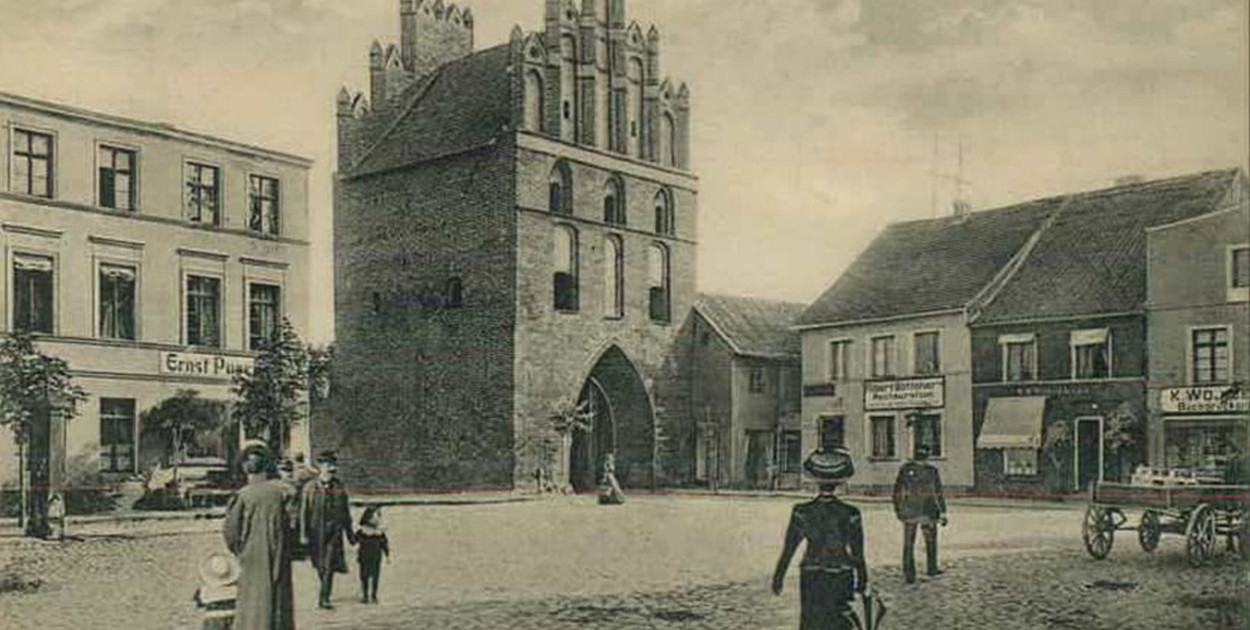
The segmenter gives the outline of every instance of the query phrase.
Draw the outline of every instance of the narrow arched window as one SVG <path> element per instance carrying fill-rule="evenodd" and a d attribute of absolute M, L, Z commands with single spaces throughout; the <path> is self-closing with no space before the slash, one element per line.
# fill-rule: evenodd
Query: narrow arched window
<path fill-rule="evenodd" d="M 576 133 L 577 123 L 573 113 L 577 111 L 576 102 L 578 88 L 576 74 L 577 58 L 575 38 L 570 35 L 566 35 L 561 38 L 561 59 L 560 90 L 561 108 L 560 139 L 570 142 L 576 140 Z"/>
<path fill-rule="evenodd" d="M 572 181 L 571 170 L 567 163 L 562 161 L 554 166 L 549 177 L 549 211 L 555 214 L 573 214 L 572 191 Z"/>
<path fill-rule="evenodd" d="M 661 124 L 660 152 L 662 165 L 667 166 L 678 166 L 676 132 L 676 125 L 672 115 L 666 112 L 662 117 Z"/>
<path fill-rule="evenodd" d="M 671 235 L 675 234 L 675 217 L 671 195 L 667 189 L 661 189 L 657 194 L 655 198 L 655 233 L 665 235 Z"/>
<path fill-rule="evenodd" d="M 604 267 L 604 284 L 605 290 L 604 313 L 605 317 L 614 318 L 624 317 L 624 251 L 620 237 L 616 235 L 606 235 L 605 240 L 603 263 Z"/>
<path fill-rule="evenodd" d="M 643 68 L 640 60 L 635 57 L 630 59 L 627 71 L 626 106 L 628 125 L 626 144 L 628 156 L 642 157 L 641 151 L 642 141 L 640 130 L 643 124 L 643 96 L 642 92 L 643 80 Z"/>
<path fill-rule="evenodd" d="M 461 308 L 463 304 L 463 285 L 462 280 L 458 277 L 450 277 L 446 283 L 444 293 L 444 303 L 447 308 Z"/>
<path fill-rule="evenodd" d="M 651 321 L 664 322 L 670 321 L 671 286 L 670 269 L 671 264 L 668 248 L 659 243 L 653 243 L 649 249 L 648 264 L 649 296 L 649 313 Z"/>
<path fill-rule="evenodd" d="M 614 176 L 609 179 L 605 188 L 603 203 L 604 207 L 604 221 L 609 224 L 618 225 L 626 225 L 624 187 L 619 177 Z"/>
<path fill-rule="evenodd" d="M 524 117 L 524 127 L 528 130 L 536 132 L 542 132 L 543 92 L 543 81 L 537 70 L 531 70 L 525 74 Z"/>
<path fill-rule="evenodd" d="M 571 226 L 561 225 L 555 227 L 553 250 L 553 280 L 554 306 L 555 310 L 572 311 L 578 310 L 578 244 L 577 233 Z"/>

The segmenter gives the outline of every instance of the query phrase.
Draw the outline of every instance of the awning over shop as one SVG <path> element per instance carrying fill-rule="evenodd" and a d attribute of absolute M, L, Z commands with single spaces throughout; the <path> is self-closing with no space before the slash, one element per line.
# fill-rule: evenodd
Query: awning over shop
<path fill-rule="evenodd" d="M 1040 448 L 1046 396 L 1034 396 L 1032 397 L 997 397 L 989 400 L 982 429 L 978 441 L 977 447 L 986 449 L 1007 448 Z"/>

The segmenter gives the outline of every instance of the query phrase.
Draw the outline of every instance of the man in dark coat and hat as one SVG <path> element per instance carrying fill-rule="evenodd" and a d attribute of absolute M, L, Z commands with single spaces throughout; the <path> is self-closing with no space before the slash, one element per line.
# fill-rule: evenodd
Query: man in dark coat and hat
<path fill-rule="evenodd" d="M 866 592 L 868 581 L 864 551 L 862 517 L 859 509 L 840 500 L 835 493 L 838 486 L 854 474 L 853 462 L 848 451 L 838 448 L 827 451 L 816 451 L 804 462 L 804 470 L 819 483 L 820 491 L 815 499 L 795 506 L 786 532 L 784 545 L 773 576 L 772 591 L 779 596 L 783 589 L 785 574 L 799 544 L 805 540 L 807 544 L 800 566 L 800 630 L 849 630 L 860 626 L 851 607 L 855 594 Z"/>
<path fill-rule="evenodd" d="M 354 545 L 355 539 L 349 508 L 349 497 L 342 483 L 337 479 L 337 458 L 333 452 L 327 450 L 318 456 L 319 477 L 304 486 L 301 513 L 302 529 L 308 542 L 308 555 L 320 579 L 319 608 L 332 609 L 331 601 L 334 573 L 348 573 L 344 549 L 344 537 Z"/>
<path fill-rule="evenodd" d="M 292 581 L 288 519 L 286 508 L 288 491 L 280 481 L 270 479 L 271 458 L 268 448 L 261 442 L 248 442 L 242 450 L 243 468 L 248 484 L 233 497 L 228 507 L 222 532 L 228 549 L 238 558 L 240 568 L 234 630 L 294 630 Z"/>
<path fill-rule="evenodd" d="M 903 569 L 906 583 L 914 583 L 916 578 L 914 551 L 917 526 L 924 534 L 928 576 L 937 576 L 943 572 L 938 568 L 937 531 L 938 524 L 946 525 L 946 509 L 940 477 L 937 468 L 928 462 L 929 449 L 927 445 L 920 444 L 915 447 L 915 457 L 901 466 L 893 489 L 893 502 L 897 517 L 904 525 Z"/>

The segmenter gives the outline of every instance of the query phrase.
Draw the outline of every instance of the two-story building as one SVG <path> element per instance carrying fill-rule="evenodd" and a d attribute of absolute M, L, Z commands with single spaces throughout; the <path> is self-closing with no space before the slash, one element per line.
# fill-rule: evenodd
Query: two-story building
<path fill-rule="evenodd" d="M 21 330 L 36 334 L 39 349 L 67 361 L 74 379 L 89 395 L 75 419 L 49 427 L 52 459 L 66 458 L 68 467 L 54 461 L 52 471 L 69 469 L 71 476 L 101 473 L 119 479 L 141 471 L 141 413 L 182 390 L 196 390 L 203 398 L 229 400 L 232 373 L 250 368 L 252 349 L 287 316 L 300 331 L 307 329 L 308 222 L 307 193 L 309 159 L 175 128 L 0 93 L 0 262 L 0 332 Z M 17 476 L 17 451 L 8 432 L 0 438 L 0 483 L 13 483 Z M 212 451 L 230 447 L 230 434 L 204 447 Z M 291 447 L 302 451 L 307 440 L 298 430 Z"/>
<path fill-rule="evenodd" d="M 978 455 L 978 489 L 990 492 L 1045 494 L 1085 490 L 1093 481 L 1124 479 L 1144 459 L 1146 412 L 1146 229 L 1222 209 L 1245 183 L 1236 169 L 1152 181 L 1131 183 L 1107 189 L 1052 198 L 1055 210 L 971 310 L 972 372 Z M 1173 357 L 1149 354 L 1150 364 L 1169 365 Z"/>
<path fill-rule="evenodd" d="M 802 336 L 802 392 L 803 452 L 822 446 L 845 445 L 856 459 L 856 474 L 850 484 L 864 491 L 885 490 L 893 485 L 899 467 L 921 442 L 929 446 L 946 485 L 966 489 L 973 485 L 973 413 L 968 309 L 1011 262 L 1057 204 L 1051 200 L 984 212 L 968 212 L 962 207 L 952 216 L 890 225 L 795 323 Z"/>
<path fill-rule="evenodd" d="M 1207 214 L 1148 229 L 1147 318 L 1150 362 L 1147 383 L 1149 411 L 1148 452 L 1153 467 L 1196 470 L 1207 476 L 1219 476 L 1231 455 L 1250 453 L 1250 339 L 1250 203 L 1243 189 Z"/>
<path fill-rule="evenodd" d="M 704 294 L 699 297 L 681 333 L 680 345 L 688 349 L 689 357 L 682 362 L 681 372 L 690 379 L 690 414 L 694 422 L 693 456 L 694 482 L 713 487 L 727 486 L 766 489 L 798 487 L 802 458 L 800 408 L 800 342 L 798 333 L 790 328 L 806 306 L 800 304 L 743 297 Z"/>

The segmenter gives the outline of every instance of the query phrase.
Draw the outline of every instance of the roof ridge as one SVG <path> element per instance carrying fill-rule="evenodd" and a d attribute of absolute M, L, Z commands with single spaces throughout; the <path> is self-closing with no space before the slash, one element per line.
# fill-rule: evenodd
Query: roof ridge
<path fill-rule="evenodd" d="M 1012 279 L 1037 247 L 1043 235 L 1071 205 L 1074 201 L 1076 195 L 1070 195 L 1038 226 L 1017 252 L 982 289 L 970 299 L 966 307 L 971 311 L 968 319 L 970 324 L 978 318 L 981 312 L 993 302 Z"/>
<path fill-rule="evenodd" d="M 355 173 L 377 149 L 395 130 L 399 125 L 415 108 L 442 74 L 444 66 L 440 66 L 431 73 L 428 80 L 424 82 L 424 86 L 406 103 L 404 107 L 388 124 L 384 131 L 376 137 L 370 145 L 352 165 L 351 171 Z"/>
<path fill-rule="evenodd" d="M 807 307 L 806 303 L 794 300 L 787 300 L 754 296 L 742 295 L 714 292 L 699 292 L 695 300 L 710 299 L 747 300 L 772 304 L 785 305 L 792 305 L 802 307 Z"/>

